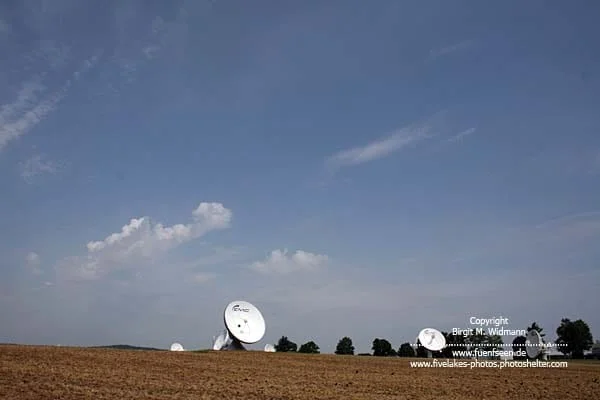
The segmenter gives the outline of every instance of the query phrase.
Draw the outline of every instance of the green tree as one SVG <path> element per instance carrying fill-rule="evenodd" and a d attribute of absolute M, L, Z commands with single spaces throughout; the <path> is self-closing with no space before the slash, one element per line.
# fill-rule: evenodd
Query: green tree
<path fill-rule="evenodd" d="M 372 343 L 373 356 L 389 356 L 396 355 L 396 353 L 392 347 L 391 343 L 385 339 L 375 338 Z"/>
<path fill-rule="evenodd" d="M 301 345 L 298 351 L 299 353 L 318 354 L 320 353 L 320 349 L 318 345 L 313 341 L 308 342 Z"/>
<path fill-rule="evenodd" d="M 512 343 L 513 357 L 513 359 L 518 360 L 523 360 L 527 358 L 526 353 L 526 340 L 527 340 L 525 336 L 516 336 Z M 520 353 L 524 353 L 520 355 L 517 354 Z"/>
<path fill-rule="evenodd" d="M 399 348 L 396 354 L 400 357 L 415 357 L 416 355 L 415 351 L 413 347 L 410 343 L 407 342 L 402 344 Z"/>
<path fill-rule="evenodd" d="M 454 351 L 462 351 L 466 350 L 466 341 L 464 335 L 456 335 L 446 332 L 442 332 L 446 340 L 446 346 L 441 351 L 441 356 L 445 358 L 454 358 Z"/>
<path fill-rule="evenodd" d="M 340 355 L 354 355 L 354 351 L 355 349 L 352 342 L 351 338 L 347 337 L 343 337 L 338 343 L 336 347 L 335 354 Z"/>
<path fill-rule="evenodd" d="M 419 339 L 417 339 L 417 346 L 416 353 L 416 357 L 423 358 L 427 358 L 428 354 L 428 350 L 422 345 Z"/>
<path fill-rule="evenodd" d="M 480 348 L 485 350 L 486 345 L 488 341 L 488 336 L 485 332 L 481 333 L 477 333 L 477 332 L 474 328 L 466 338 L 466 341 L 469 346 L 469 350 L 474 350 L 476 348 Z"/>
<path fill-rule="evenodd" d="M 486 339 L 487 346 L 490 350 L 494 349 L 498 349 L 501 350 L 503 346 L 503 340 L 501 336 L 499 335 L 488 335 Z"/>
<path fill-rule="evenodd" d="M 503 341 L 501 336 L 497 335 L 489 335 L 484 331 L 479 333 L 474 329 L 472 329 L 471 332 L 466 335 L 465 342 L 466 346 L 469 350 L 473 351 L 477 349 L 487 352 L 491 352 L 495 349 L 502 350 L 503 345 Z"/>
<path fill-rule="evenodd" d="M 556 342 L 558 346 L 558 350 L 564 354 L 570 354 L 572 358 L 579 359 L 584 358 L 584 351 L 588 350 L 592 347 L 593 339 L 590 329 L 586 322 L 580 319 L 573 321 L 567 318 L 563 318 L 560 325 L 556 331 L 558 338 Z"/>
<path fill-rule="evenodd" d="M 535 330 L 539 333 L 542 338 L 546 336 L 546 334 L 542 332 L 544 330 L 536 323 L 538 322 L 533 322 L 532 325 L 527 328 L 527 332 L 530 332 L 531 330 Z"/>
<path fill-rule="evenodd" d="M 279 339 L 278 344 L 275 345 L 275 350 L 278 352 L 296 352 L 297 348 L 297 344 L 289 340 L 287 336 L 283 336 Z"/>

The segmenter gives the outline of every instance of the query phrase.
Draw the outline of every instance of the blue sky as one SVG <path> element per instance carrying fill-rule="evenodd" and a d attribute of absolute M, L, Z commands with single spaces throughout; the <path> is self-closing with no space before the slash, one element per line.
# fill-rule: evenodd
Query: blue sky
<path fill-rule="evenodd" d="M 558 2 L 398 1 L 265 2 L 257 1 L 86 2 L 61 0 L 2 2 L 0 10 L 0 146 L 1 230 L 0 253 L 0 341 L 82 345 L 125 343 L 165 347 L 178 340 L 186 347 L 206 347 L 222 327 L 222 310 L 229 301 L 242 298 L 260 306 L 268 322 L 267 333 L 261 345 L 285 335 L 300 344 L 312 339 L 330 353 L 341 336 L 351 336 L 358 351 L 368 351 L 374 337 L 385 337 L 397 347 L 429 326 L 444 330 L 467 327 L 469 317 L 509 317 L 512 329 L 523 329 L 535 319 L 552 338 L 561 318 L 583 318 L 599 336 L 600 272 L 600 117 L 597 112 L 600 101 L 599 5 L 593 1 Z"/>

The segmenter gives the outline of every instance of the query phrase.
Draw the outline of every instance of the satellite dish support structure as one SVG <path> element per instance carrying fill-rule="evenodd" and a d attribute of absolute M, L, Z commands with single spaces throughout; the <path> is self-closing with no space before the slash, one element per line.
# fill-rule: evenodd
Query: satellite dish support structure
<path fill-rule="evenodd" d="M 213 341 L 213 350 L 246 350 L 243 344 L 252 344 L 261 340 L 265 334 L 266 326 L 264 319 L 259 309 L 247 301 L 233 301 L 225 308 L 223 317 L 226 330 Z"/>

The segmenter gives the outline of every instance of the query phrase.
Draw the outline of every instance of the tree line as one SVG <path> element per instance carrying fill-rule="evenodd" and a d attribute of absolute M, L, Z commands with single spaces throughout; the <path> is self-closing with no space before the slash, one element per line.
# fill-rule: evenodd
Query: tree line
<path fill-rule="evenodd" d="M 588 324 L 580 319 L 573 321 L 564 317 L 555 332 L 558 338 L 555 343 L 558 351 L 571 358 L 576 359 L 584 358 L 584 352 L 591 349 L 593 345 L 593 338 Z M 466 351 L 480 348 L 489 351 L 495 348 L 501 349 L 504 344 L 501 336 L 478 332 L 474 329 L 464 334 L 457 335 L 447 332 L 442 332 L 446 340 L 447 346 L 439 352 L 432 352 L 432 357 L 447 358 L 453 358 L 453 351 Z M 372 353 L 362 353 L 357 355 L 413 357 L 427 357 L 428 352 L 417 340 L 416 347 L 407 342 L 403 343 L 396 350 L 388 340 L 381 338 L 375 338 L 372 343 Z M 286 336 L 282 336 L 274 347 L 277 352 L 295 352 L 309 354 L 320 354 L 320 347 L 313 341 L 306 342 L 299 347 Z M 345 336 L 338 341 L 335 351 L 336 355 L 355 355 L 355 349 L 351 337 Z M 526 336 L 517 336 L 512 342 L 512 349 L 515 353 L 519 351 L 525 352 Z M 527 328 L 527 332 L 535 329 L 543 339 L 546 335 L 536 321 Z"/>

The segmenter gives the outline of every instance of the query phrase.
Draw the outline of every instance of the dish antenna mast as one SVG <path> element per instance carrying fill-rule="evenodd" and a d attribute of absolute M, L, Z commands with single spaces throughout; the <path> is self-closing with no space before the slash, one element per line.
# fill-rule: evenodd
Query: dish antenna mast
<path fill-rule="evenodd" d="M 266 328 L 265 321 L 259 309 L 249 302 L 238 300 L 228 304 L 224 311 L 224 321 L 226 329 L 223 333 L 214 339 L 213 346 L 213 350 L 246 350 L 243 344 L 252 344 L 261 340 L 265 334 Z"/>
<path fill-rule="evenodd" d="M 543 341 L 538 331 L 532 328 L 527 334 L 525 343 L 527 356 L 531 359 L 535 359 L 541 354 L 543 359 L 547 359 L 547 347 Z"/>
<path fill-rule="evenodd" d="M 227 330 L 224 330 L 221 334 L 216 337 L 213 337 L 213 350 L 220 350 L 225 347 L 229 343 L 230 339 Z"/>
<path fill-rule="evenodd" d="M 170 346 L 170 351 L 184 351 L 184 348 L 180 343 L 176 342 Z"/>
<path fill-rule="evenodd" d="M 420 331 L 417 339 L 427 350 L 427 357 L 432 359 L 432 352 L 439 351 L 446 347 L 446 340 L 444 336 L 441 332 L 436 329 L 432 328 L 425 328 Z"/>

